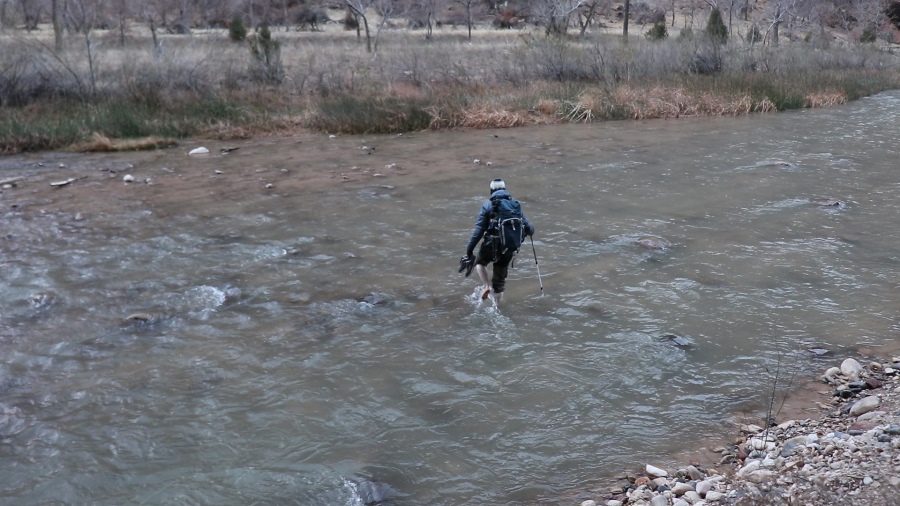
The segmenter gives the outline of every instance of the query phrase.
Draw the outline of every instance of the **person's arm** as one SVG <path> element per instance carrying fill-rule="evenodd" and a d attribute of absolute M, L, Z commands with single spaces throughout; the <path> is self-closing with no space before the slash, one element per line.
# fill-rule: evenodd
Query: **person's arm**
<path fill-rule="evenodd" d="M 524 216 L 524 212 L 523 215 L 523 223 L 525 231 L 526 236 L 533 236 L 535 232 L 535 229 L 528 219 Z"/>
<path fill-rule="evenodd" d="M 474 249 L 477 244 L 484 234 L 487 226 L 487 214 L 489 211 L 483 206 L 480 211 L 473 233 L 467 245 L 466 252 L 467 256 L 471 257 L 474 256 Z"/>

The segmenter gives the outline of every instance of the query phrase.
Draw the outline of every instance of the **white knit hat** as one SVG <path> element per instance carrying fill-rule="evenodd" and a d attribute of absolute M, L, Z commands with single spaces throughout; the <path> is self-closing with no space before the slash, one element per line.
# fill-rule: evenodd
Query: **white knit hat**
<path fill-rule="evenodd" d="M 505 182 L 501 179 L 497 178 L 499 179 L 495 179 L 490 183 L 490 187 L 491 191 L 494 191 L 500 189 L 505 189 Z"/>

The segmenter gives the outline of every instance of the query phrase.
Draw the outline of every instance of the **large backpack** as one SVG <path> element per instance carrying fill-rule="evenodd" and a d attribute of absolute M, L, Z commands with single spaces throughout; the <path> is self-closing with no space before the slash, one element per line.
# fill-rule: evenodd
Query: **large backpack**
<path fill-rule="evenodd" d="M 524 222 L 524 218 L 519 201 L 510 197 L 507 196 L 491 199 L 493 205 L 494 221 L 491 226 L 498 232 L 500 244 L 500 253 L 504 253 L 508 251 L 518 251 L 525 235 Z"/>

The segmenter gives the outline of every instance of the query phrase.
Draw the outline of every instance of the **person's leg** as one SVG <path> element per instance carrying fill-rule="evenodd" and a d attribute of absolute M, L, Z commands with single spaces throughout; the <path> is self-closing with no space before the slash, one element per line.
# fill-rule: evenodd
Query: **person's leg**
<path fill-rule="evenodd" d="M 493 248 L 489 241 L 485 238 L 477 254 L 475 270 L 478 274 L 483 286 L 481 294 L 482 301 L 487 298 L 491 290 L 491 286 L 487 270 L 487 264 L 493 260 Z"/>
<path fill-rule="evenodd" d="M 499 304 L 502 299 L 502 295 L 505 290 L 505 283 L 508 273 L 508 269 L 514 255 L 514 252 L 511 251 L 499 256 L 498 260 L 493 265 L 493 270 L 491 284 L 493 290 L 496 303 Z"/>
<path fill-rule="evenodd" d="M 476 271 L 483 284 L 482 299 L 486 299 L 486 298 L 490 291 L 490 285 L 486 265 L 477 264 L 475 268 Z"/>

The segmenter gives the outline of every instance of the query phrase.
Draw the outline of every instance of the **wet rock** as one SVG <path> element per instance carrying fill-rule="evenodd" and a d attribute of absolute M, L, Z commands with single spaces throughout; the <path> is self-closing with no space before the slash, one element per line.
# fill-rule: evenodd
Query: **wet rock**
<path fill-rule="evenodd" d="M 122 324 L 126 326 L 149 326 L 158 323 L 163 319 L 163 315 L 161 313 L 153 312 L 142 312 L 129 315 L 122 320 Z"/>
<path fill-rule="evenodd" d="M 376 506 L 384 504 L 390 499 L 399 495 L 397 491 L 385 483 L 371 480 L 364 479 L 359 481 L 355 484 L 357 493 L 362 504 L 366 506 Z"/>
<path fill-rule="evenodd" d="M 842 208 L 846 207 L 846 203 L 840 200 L 832 199 L 819 199 L 814 202 L 820 207 L 838 208 Z"/>
<path fill-rule="evenodd" d="M 357 298 L 357 302 L 364 302 L 373 305 L 378 305 L 383 304 L 389 300 L 388 295 L 381 293 L 373 292 L 371 294 Z"/>
<path fill-rule="evenodd" d="M 673 334 L 666 334 L 660 338 L 660 340 L 668 342 L 678 347 L 683 348 L 690 349 L 695 347 L 695 343 L 690 339 L 686 337 Z"/>
<path fill-rule="evenodd" d="M 40 309 L 48 307 L 56 302 L 57 298 L 56 294 L 49 292 L 39 292 L 32 295 L 29 299 L 32 306 L 36 309 Z"/>
<path fill-rule="evenodd" d="M 657 251 L 664 251 L 670 248 L 670 244 L 663 239 L 655 237 L 645 236 L 647 237 L 642 237 L 636 240 L 636 244 L 646 249 Z"/>

